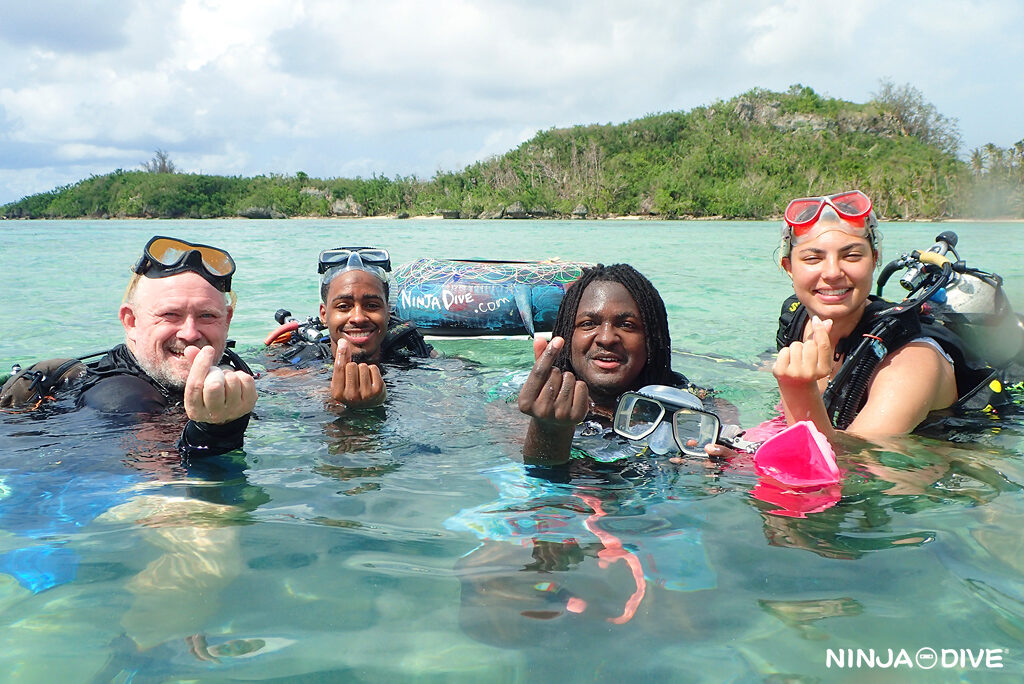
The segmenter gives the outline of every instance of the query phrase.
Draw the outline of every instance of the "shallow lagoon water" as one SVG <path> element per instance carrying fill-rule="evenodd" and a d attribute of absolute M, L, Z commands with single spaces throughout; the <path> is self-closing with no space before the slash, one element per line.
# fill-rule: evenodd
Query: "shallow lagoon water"
<path fill-rule="evenodd" d="M 448 357 L 387 373 L 390 395 L 386 408 L 339 417 L 324 409 L 325 372 L 261 377 L 258 416 L 247 433 L 245 453 L 183 468 L 171 452 L 181 419 L 171 415 L 134 427 L 80 413 L 6 416 L 0 419 L 0 669 L 11 682 L 296 681 L 618 681 L 634 678 L 674 681 L 865 681 L 1000 681 L 1024 674 L 1024 551 L 1018 530 L 1024 507 L 1024 423 L 1012 417 L 954 443 L 915 437 L 841 457 L 845 475 L 839 503 L 803 518 L 772 514 L 775 507 L 750 496 L 758 481 L 746 466 L 712 469 L 697 461 L 680 468 L 656 462 L 639 474 L 600 473 L 562 483 L 529 476 L 515 460 L 524 421 L 507 398 L 532 359 L 529 341 L 437 341 Z M 227 247 L 236 257 L 239 306 L 231 330 L 243 356 L 263 362 L 261 343 L 281 306 L 302 317 L 316 309 L 315 257 L 320 249 L 349 243 L 388 246 L 396 264 L 422 257 L 630 261 L 655 282 L 668 303 L 676 368 L 738 406 L 745 425 L 770 417 L 776 397 L 771 374 L 757 369 L 773 342 L 778 307 L 790 286 L 772 260 L 777 224 L 751 222 L 303 221 L 6 222 L 0 226 L 0 365 L 106 349 L 121 338 L 116 311 L 131 264 L 150 235 L 163 233 Z M 1024 309 L 1024 242 L 1019 224 L 883 224 L 885 258 L 928 245 L 941 229 L 959 233 L 962 257 L 1004 276 L 1012 303 Z M 1001 668 L 858 670 L 826 666 L 827 649 L 924 649 L 1001 649 Z"/>

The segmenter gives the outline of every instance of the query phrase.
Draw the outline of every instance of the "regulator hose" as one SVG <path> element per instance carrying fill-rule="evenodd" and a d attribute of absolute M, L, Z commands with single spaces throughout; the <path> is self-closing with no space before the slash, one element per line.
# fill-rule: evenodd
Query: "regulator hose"
<path fill-rule="evenodd" d="M 269 346 L 278 341 L 278 338 L 299 328 L 299 322 L 293 319 L 293 320 L 285 322 L 271 332 L 264 340 L 264 345 Z"/>
<path fill-rule="evenodd" d="M 871 335 L 865 335 L 858 346 L 848 358 L 834 380 L 830 383 L 829 390 L 834 385 L 844 388 L 834 402 L 826 401 L 832 423 L 838 429 L 845 430 L 852 422 L 860 408 L 862 400 L 866 393 L 873 373 L 888 351 L 888 339 L 891 334 L 891 329 L 897 321 L 897 316 L 885 319 L 882 325 L 873 330 Z M 841 372 L 848 369 L 845 375 Z"/>
<path fill-rule="evenodd" d="M 881 296 L 885 285 L 893 274 L 900 269 L 905 267 L 905 262 L 903 258 L 901 258 L 889 262 L 883 269 L 877 280 L 876 295 Z"/>
<path fill-rule="evenodd" d="M 911 300 L 905 300 L 882 314 L 877 323 L 863 338 L 853 352 L 848 355 L 836 376 L 829 384 L 823 396 L 824 403 L 834 426 L 838 429 L 847 429 L 860 409 L 874 371 L 904 330 L 915 327 L 902 322 L 903 317 L 912 317 L 916 321 L 919 308 L 940 289 L 949 283 L 953 272 L 953 263 L 945 257 L 932 253 L 932 257 L 925 257 L 922 261 L 940 266 L 940 271 L 923 293 Z"/>

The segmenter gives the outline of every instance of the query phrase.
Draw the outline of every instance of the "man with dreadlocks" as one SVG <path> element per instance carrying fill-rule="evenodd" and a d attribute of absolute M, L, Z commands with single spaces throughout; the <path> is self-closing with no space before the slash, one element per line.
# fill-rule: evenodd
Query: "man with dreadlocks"
<path fill-rule="evenodd" d="M 619 394 L 653 384 L 693 388 L 686 378 L 671 369 L 670 338 L 664 301 L 651 282 L 631 266 L 624 264 L 600 265 L 586 270 L 566 292 L 556 317 L 550 343 L 540 338 L 534 341 L 535 365 L 520 392 L 518 402 L 520 410 L 531 417 L 524 449 L 524 458 L 528 463 L 550 465 L 569 461 L 576 426 L 589 415 L 604 422 L 611 421 Z"/>

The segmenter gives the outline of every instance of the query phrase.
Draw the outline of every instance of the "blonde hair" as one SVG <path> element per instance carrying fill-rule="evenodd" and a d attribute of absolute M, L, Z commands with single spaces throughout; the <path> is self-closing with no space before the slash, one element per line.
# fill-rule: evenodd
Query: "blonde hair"
<path fill-rule="evenodd" d="M 133 272 L 122 299 L 122 304 L 131 306 L 135 304 L 134 297 L 140 281 L 143 276 Z M 224 293 L 226 305 L 233 311 L 236 309 L 237 297 L 233 290 Z"/>

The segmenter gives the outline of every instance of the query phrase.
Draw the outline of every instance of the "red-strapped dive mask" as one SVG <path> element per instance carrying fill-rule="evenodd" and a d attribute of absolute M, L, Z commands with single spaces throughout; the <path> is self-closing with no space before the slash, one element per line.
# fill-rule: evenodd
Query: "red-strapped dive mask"
<path fill-rule="evenodd" d="M 794 236 L 803 236 L 818 221 L 823 209 L 827 205 L 834 209 L 838 216 L 848 221 L 859 221 L 867 229 L 867 220 L 872 210 L 872 202 L 865 194 L 858 190 L 854 190 L 821 197 L 812 197 L 796 199 L 790 202 L 784 213 L 784 220 L 791 230 Z"/>

